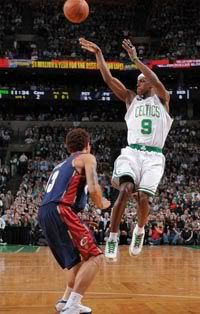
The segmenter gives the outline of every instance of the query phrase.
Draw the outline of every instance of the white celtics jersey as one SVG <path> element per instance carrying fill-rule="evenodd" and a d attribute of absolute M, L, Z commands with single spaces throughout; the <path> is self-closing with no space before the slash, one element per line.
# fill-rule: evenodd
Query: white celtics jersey
<path fill-rule="evenodd" d="M 132 102 L 126 113 L 125 118 L 127 124 L 128 130 L 128 144 L 139 144 L 156 147 L 163 148 L 165 141 L 172 124 L 173 120 L 169 115 L 157 95 L 154 95 L 143 99 L 138 96 L 134 97 Z"/>

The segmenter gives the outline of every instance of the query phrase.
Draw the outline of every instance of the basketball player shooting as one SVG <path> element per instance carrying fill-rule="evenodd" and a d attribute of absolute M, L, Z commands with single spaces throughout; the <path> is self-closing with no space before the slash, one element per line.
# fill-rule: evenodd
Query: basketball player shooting
<path fill-rule="evenodd" d="M 163 175 L 165 163 L 165 158 L 162 151 L 165 141 L 173 121 L 169 115 L 169 107 L 170 95 L 155 73 L 145 65 L 138 59 L 136 49 L 128 38 L 123 41 L 122 46 L 126 51 L 132 61 L 141 72 L 137 79 L 137 94 L 125 87 L 122 82 L 113 76 L 108 68 L 101 50 L 95 43 L 80 38 L 79 41 L 82 48 L 95 54 L 100 71 L 105 82 L 117 97 L 126 104 L 127 111 L 125 117 L 128 130 L 127 141 L 128 139 L 128 146 L 121 150 L 121 154 L 115 161 L 112 179 L 113 186 L 119 189 L 119 194 L 112 211 L 110 235 L 106 243 L 105 255 L 109 260 L 117 261 L 118 243 L 118 231 L 120 222 L 128 200 L 133 193 L 137 192 L 137 209 L 138 221 L 133 231 L 132 240 L 129 249 L 130 255 L 138 255 L 142 249 L 145 234 L 144 227 L 148 219 L 151 199 L 155 194 L 158 185 Z"/>

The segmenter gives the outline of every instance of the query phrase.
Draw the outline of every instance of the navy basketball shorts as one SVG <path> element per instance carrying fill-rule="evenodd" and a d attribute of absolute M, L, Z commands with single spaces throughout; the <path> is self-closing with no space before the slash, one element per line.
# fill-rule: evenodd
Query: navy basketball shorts
<path fill-rule="evenodd" d="M 85 224 L 81 221 L 76 212 L 75 212 L 70 208 L 66 206 L 55 203 L 49 203 L 49 204 L 39 207 L 38 220 L 41 227 L 47 240 L 49 246 L 54 256 L 59 264 L 63 269 L 65 268 L 70 269 L 76 265 L 82 260 L 86 260 L 92 256 L 96 256 L 102 254 L 102 251 L 98 248 L 91 232 Z"/>

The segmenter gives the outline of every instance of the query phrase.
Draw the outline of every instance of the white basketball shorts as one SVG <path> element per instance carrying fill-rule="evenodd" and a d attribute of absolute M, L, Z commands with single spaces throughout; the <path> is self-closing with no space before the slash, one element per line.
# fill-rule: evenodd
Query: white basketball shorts
<path fill-rule="evenodd" d="M 134 181 L 136 187 L 136 191 L 142 191 L 152 196 L 154 196 L 157 189 L 159 183 L 163 175 L 165 166 L 165 158 L 162 153 L 143 151 L 131 148 L 128 146 L 121 150 L 121 155 L 115 160 L 114 167 L 112 179 L 112 183 L 115 188 L 119 189 L 119 178 L 123 176 L 130 176 Z"/>

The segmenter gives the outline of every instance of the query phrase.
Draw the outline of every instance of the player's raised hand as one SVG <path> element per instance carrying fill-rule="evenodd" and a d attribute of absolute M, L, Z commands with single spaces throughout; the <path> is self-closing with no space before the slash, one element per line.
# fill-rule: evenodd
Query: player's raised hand
<path fill-rule="evenodd" d="M 130 58 L 133 62 L 138 59 L 136 49 L 133 45 L 129 39 L 124 39 L 122 43 L 122 47 L 126 50 Z"/>
<path fill-rule="evenodd" d="M 103 197 L 103 208 L 102 209 L 104 210 L 110 207 L 111 203 L 110 201 Z"/>
<path fill-rule="evenodd" d="M 95 54 L 101 50 L 96 44 L 83 38 L 80 38 L 79 41 L 80 44 L 82 49 L 86 50 Z"/>

